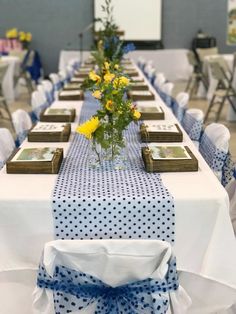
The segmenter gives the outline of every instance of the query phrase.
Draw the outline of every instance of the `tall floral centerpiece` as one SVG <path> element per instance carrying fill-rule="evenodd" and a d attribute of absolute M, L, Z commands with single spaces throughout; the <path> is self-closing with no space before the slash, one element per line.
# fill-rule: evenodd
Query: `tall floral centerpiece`
<path fill-rule="evenodd" d="M 130 100 L 126 98 L 126 92 L 129 86 L 129 78 L 123 75 L 118 64 L 113 65 L 105 61 L 101 75 L 99 75 L 92 70 L 89 74 L 89 78 L 87 82 L 87 88 L 92 91 L 92 95 L 100 102 L 100 108 L 91 119 L 78 126 L 77 131 L 85 136 L 89 140 L 91 141 L 93 163 L 95 165 L 102 165 L 105 161 L 110 161 L 119 167 L 125 157 L 124 154 L 125 142 L 124 135 L 124 131 L 132 121 L 138 121 L 140 114 Z"/>
<path fill-rule="evenodd" d="M 112 0 L 105 0 L 105 4 L 102 6 L 102 10 L 104 13 L 104 18 L 100 18 L 96 19 L 96 23 L 100 23 L 101 27 L 97 34 L 97 48 L 93 55 L 100 69 L 102 64 L 105 61 L 112 63 L 119 63 L 125 53 L 126 54 L 135 49 L 133 43 L 124 44 L 124 43 L 120 38 L 120 33 L 119 29 L 114 20 L 113 15 L 113 11 Z"/>

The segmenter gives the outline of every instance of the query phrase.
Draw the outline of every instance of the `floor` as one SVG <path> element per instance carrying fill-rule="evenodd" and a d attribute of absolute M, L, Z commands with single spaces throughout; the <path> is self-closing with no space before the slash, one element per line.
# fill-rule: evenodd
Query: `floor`
<path fill-rule="evenodd" d="M 21 90 L 19 97 L 13 103 L 9 104 L 10 111 L 13 112 L 20 108 L 26 110 L 27 112 L 31 111 L 30 100 L 30 96 L 25 88 L 21 86 L 20 92 Z M 226 105 L 222 114 L 221 119 L 219 122 L 223 124 L 229 128 L 231 134 L 230 145 L 230 150 L 234 160 L 236 161 L 236 122 L 228 122 L 226 119 L 227 111 L 227 107 Z M 198 97 L 193 97 L 189 103 L 189 108 L 197 108 L 202 109 L 205 113 L 208 107 L 208 103 L 206 99 L 196 98 Z M 15 137 L 14 131 L 11 125 L 7 119 L 2 119 L 1 112 L 4 117 L 6 116 L 0 106 L 0 128 L 5 127 L 10 129 L 14 137 Z M 175 95 L 179 92 L 184 90 L 186 82 L 175 82 L 175 86 L 173 94 Z M 208 123 L 213 122 L 213 117 L 209 117 Z"/>

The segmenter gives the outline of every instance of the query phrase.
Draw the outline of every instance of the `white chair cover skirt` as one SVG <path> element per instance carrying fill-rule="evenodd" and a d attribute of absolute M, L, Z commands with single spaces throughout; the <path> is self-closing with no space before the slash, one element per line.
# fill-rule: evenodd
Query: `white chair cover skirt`
<path fill-rule="evenodd" d="M 0 151 L 1 153 L 0 158 L 1 162 L 5 163 L 5 161 L 9 158 L 13 151 L 15 147 L 15 143 L 13 138 L 9 130 L 5 128 L 0 128 Z"/>
<path fill-rule="evenodd" d="M 226 127 L 222 124 L 216 123 L 212 123 L 206 127 L 204 132 L 206 133 L 206 134 L 215 146 L 226 153 L 228 152 L 229 148 L 230 133 L 227 127 Z"/>
<path fill-rule="evenodd" d="M 194 118 L 199 121 L 203 121 L 204 117 L 204 114 L 202 110 L 200 109 L 194 108 L 190 108 L 192 109 L 188 109 L 186 112 Z"/>
<path fill-rule="evenodd" d="M 12 113 L 12 118 L 16 133 L 18 135 L 21 133 L 25 132 L 23 131 L 28 131 L 32 126 L 32 122 L 28 113 L 25 111 L 21 109 L 19 109 Z"/>
<path fill-rule="evenodd" d="M 189 94 L 185 92 L 181 92 L 179 93 L 178 93 L 176 97 L 176 101 L 177 101 L 180 107 L 185 108 L 187 106 L 189 99 Z"/>
<path fill-rule="evenodd" d="M 43 263 L 46 270 L 49 275 L 53 276 L 55 265 L 60 265 L 95 276 L 107 284 L 113 287 L 148 278 L 159 279 L 163 279 L 167 272 L 168 268 L 167 264 L 172 255 L 172 250 L 170 244 L 164 241 L 152 240 L 82 240 L 58 240 L 46 243 L 43 256 Z M 53 296 L 51 291 L 36 288 L 34 294 L 34 305 L 35 313 L 39 314 L 53 314 Z M 185 291 L 181 288 L 175 292 L 170 292 L 171 311 L 167 313 L 184 314 L 191 302 Z M 87 314 L 94 313 L 94 308 L 89 306 L 86 310 L 77 312 Z"/>

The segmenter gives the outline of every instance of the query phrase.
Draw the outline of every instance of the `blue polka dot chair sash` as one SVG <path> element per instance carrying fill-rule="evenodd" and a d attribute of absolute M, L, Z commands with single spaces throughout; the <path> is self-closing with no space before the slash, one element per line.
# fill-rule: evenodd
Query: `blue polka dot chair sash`
<path fill-rule="evenodd" d="M 35 294 L 35 306 L 40 314 L 41 306 L 47 302 L 54 303 L 55 314 L 63 314 L 83 310 L 83 313 L 110 314 L 164 314 L 169 309 L 171 301 L 171 292 L 175 303 L 171 306 L 182 306 L 177 292 L 179 288 L 175 259 L 172 254 L 170 246 L 167 242 L 142 240 L 137 241 L 115 240 L 105 241 L 101 240 L 73 241 L 66 240 L 64 241 L 53 241 L 45 248 L 37 279 L 37 288 Z M 188 296 L 183 292 L 180 299 L 186 302 Z M 44 299 L 49 292 L 50 298 Z M 85 243 L 80 247 L 81 241 Z"/>
<path fill-rule="evenodd" d="M 89 150 L 89 141 L 79 134 L 75 135 L 66 157 L 61 167 L 54 190 L 52 207 L 56 239 L 140 239 L 158 239 L 174 243 L 175 227 L 175 220 L 174 201 L 168 190 L 164 187 L 161 178 L 160 174 L 148 173 L 145 171 L 141 155 L 141 147 L 140 140 L 138 135 L 139 129 L 137 125 L 131 124 L 125 134 L 127 140 L 130 160 L 125 170 L 99 169 L 95 169 L 88 166 L 87 161 Z M 86 99 L 81 112 L 81 122 L 89 118 L 95 111 L 98 108 L 97 103 L 91 100 L 91 96 L 86 95 Z"/>
<path fill-rule="evenodd" d="M 186 111 L 183 117 L 182 121 L 182 125 L 185 130 L 191 139 L 191 140 L 195 141 L 199 141 L 200 139 L 203 127 L 203 118 L 202 120 L 198 120 Z"/>
<path fill-rule="evenodd" d="M 201 154 L 204 158 L 207 163 L 210 167 L 216 174 L 221 181 L 222 171 L 223 167 L 226 160 L 227 154 L 226 152 L 216 147 L 209 137 L 206 135 L 205 131 L 202 135 L 199 147 L 199 150 Z"/>
<path fill-rule="evenodd" d="M 174 114 L 179 122 L 181 122 L 185 113 L 186 109 L 185 107 L 181 107 L 178 102 L 178 101 L 172 98 L 172 102 L 171 106 Z"/>
<path fill-rule="evenodd" d="M 221 181 L 223 186 L 226 187 L 231 181 L 235 179 L 236 172 L 235 168 L 235 164 L 229 151 L 228 153 L 225 160 L 222 170 L 222 181 Z"/>

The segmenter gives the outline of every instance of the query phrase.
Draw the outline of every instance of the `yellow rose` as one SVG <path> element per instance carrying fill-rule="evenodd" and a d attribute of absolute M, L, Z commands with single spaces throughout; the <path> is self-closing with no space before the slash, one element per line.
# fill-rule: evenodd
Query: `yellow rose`
<path fill-rule="evenodd" d="M 130 82 L 130 81 L 127 77 L 123 76 L 122 76 L 118 79 L 120 80 L 120 84 L 123 86 L 128 86 Z"/>
<path fill-rule="evenodd" d="M 92 96 L 96 98 L 97 99 L 101 99 L 102 94 L 101 91 L 97 90 L 95 90 L 92 94 Z"/>
<path fill-rule="evenodd" d="M 76 132 L 77 132 L 83 135 L 88 139 L 90 139 L 92 138 L 92 134 L 96 131 L 99 126 L 99 120 L 97 116 L 93 117 L 89 120 L 82 124 L 77 127 Z"/>
<path fill-rule="evenodd" d="M 25 41 L 26 39 L 26 33 L 21 31 L 20 33 L 19 31 L 19 40 L 21 41 Z"/>
<path fill-rule="evenodd" d="M 117 64 L 115 64 L 114 67 L 115 70 L 118 70 L 119 69 L 119 65 Z"/>
<path fill-rule="evenodd" d="M 93 71 L 92 70 L 89 74 L 89 77 L 92 81 L 99 82 L 101 81 L 101 77 L 98 75 Z"/>
<path fill-rule="evenodd" d="M 104 64 L 104 68 L 107 72 L 109 70 L 110 66 L 111 65 L 107 62 L 105 62 Z"/>
<path fill-rule="evenodd" d="M 106 103 L 105 107 L 108 111 L 112 111 L 113 107 L 113 101 L 112 100 L 108 100 Z"/>
<path fill-rule="evenodd" d="M 27 34 L 26 32 L 26 41 L 30 42 L 32 39 L 32 35 L 29 31 Z"/>
<path fill-rule="evenodd" d="M 134 118 L 138 120 L 141 116 L 140 112 L 136 110 L 134 110 L 133 115 Z"/>
<path fill-rule="evenodd" d="M 108 72 L 104 75 L 104 79 L 105 83 L 110 83 L 115 77 L 115 75 L 109 72 Z"/>

